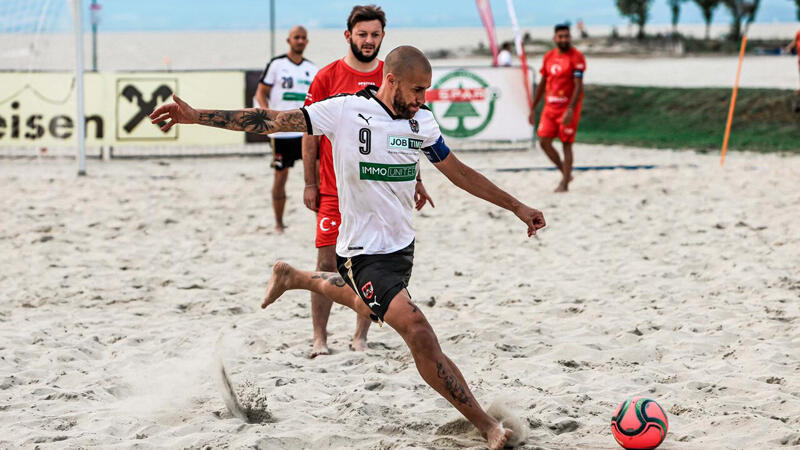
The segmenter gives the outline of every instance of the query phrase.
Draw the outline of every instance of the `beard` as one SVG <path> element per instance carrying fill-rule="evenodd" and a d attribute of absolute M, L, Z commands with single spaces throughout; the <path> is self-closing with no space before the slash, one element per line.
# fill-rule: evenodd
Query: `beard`
<path fill-rule="evenodd" d="M 373 61 L 378 55 L 380 48 L 380 43 L 376 48 L 372 55 L 367 56 L 355 45 L 351 38 L 350 43 L 350 47 L 353 54 L 357 60 L 364 63 L 368 63 Z"/>
<path fill-rule="evenodd" d="M 571 42 L 566 42 L 568 43 L 558 43 L 557 46 L 562 52 L 564 52 L 568 51 L 571 47 Z"/>
<path fill-rule="evenodd" d="M 411 104 L 404 102 L 396 96 L 393 102 L 393 108 L 397 116 L 406 119 L 412 119 L 416 113 L 411 111 Z"/>

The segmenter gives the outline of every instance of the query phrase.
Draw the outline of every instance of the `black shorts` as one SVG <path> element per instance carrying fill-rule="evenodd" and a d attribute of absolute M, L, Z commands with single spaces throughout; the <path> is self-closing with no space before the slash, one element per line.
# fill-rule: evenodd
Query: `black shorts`
<path fill-rule="evenodd" d="M 294 138 L 271 138 L 271 144 L 273 151 L 273 161 L 272 166 L 278 171 L 280 171 L 294 166 L 294 162 L 302 159 L 302 137 L 298 137 Z"/>
<path fill-rule="evenodd" d="M 414 240 L 410 245 L 398 251 L 388 254 L 362 255 L 346 258 L 337 255 L 337 265 L 339 273 L 348 284 L 368 306 L 373 313 L 370 317 L 375 321 L 382 321 L 391 301 L 397 294 L 408 286 L 413 265 Z"/>

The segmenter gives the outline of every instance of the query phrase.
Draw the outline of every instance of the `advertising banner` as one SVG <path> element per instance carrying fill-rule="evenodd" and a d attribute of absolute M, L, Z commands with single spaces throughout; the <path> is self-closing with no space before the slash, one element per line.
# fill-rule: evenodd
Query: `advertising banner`
<path fill-rule="evenodd" d="M 245 134 L 207 127 L 174 127 L 166 133 L 152 124 L 147 116 L 153 109 L 170 100 L 175 92 L 190 104 L 223 109 L 238 109 L 246 106 L 254 91 L 255 79 L 251 74 L 248 84 L 245 71 L 209 72 L 145 72 L 89 73 L 85 75 L 85 108 L 87 145 L 123 147 L 220 146 L 245 144 Z M 432 111 L 445 137 L 452 141 L 522 141 L 531 139 L 533 131 L 527 120 L 529 110 L 519 68 L 507 67 L 433 67 L 432 85 L 427 94 L 427 105 Z M 0 72 L 0 148 L 41 147 L 75 144 L 76 129 L 75 82 L 72 73 L 46 73 Z M 249 141 L 264 141 L 262 136 L 250 136 Z"/>
<path fill-rule="evenodd" d="M 240 144 L 244 142 L 243 134 L 206 127 L 174 127 L 167 132 L 162 132 L 159 127 L 151 123 L 147 116 L 153 109 L 170 100 L 174 92 L 191 104 L 212 106 L 222 109 L 236 109 L 244 107 L 244 72 L 174 72 L 86 73 L 85 80 L 86 143 L 90 146 L 110 145 L 114 146 L 137 145 L 219 145 Z M 0 72 L 0 147 L 74 145 L 77 125 L 74 75 L 70 73 L 46 73 Z"/>
<path fill-rule="evenodd" d="M 533 132 L 532 126 L 528 123 L 529 109 L 525 88 L 519 74 L 519 68 L 507 67 L 448 68 L 442 67 L 434 67 L 431 87 L 426 94 L 427 105 L 433 113 L 444 136 L 450 139 L 510 141 L 528 140 L 532 138 Z"/>

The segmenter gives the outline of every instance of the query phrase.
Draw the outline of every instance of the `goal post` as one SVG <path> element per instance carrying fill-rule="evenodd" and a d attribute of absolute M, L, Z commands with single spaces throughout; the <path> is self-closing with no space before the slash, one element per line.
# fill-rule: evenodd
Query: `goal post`
<path fill-rule="evenodd" d="M 65 156 L 75 157 L 78 175 L 86 175 L 86 138 L 85 97 L 83 28 L 84 4 L 83 0 L 0 0 L 0 102 L 0 148 L 5 156 L 28 156 L 34 150 L 40 155 L 53 150 Z M 42 139 L 49 133 L 58 135 L 57 141 Z"/>
<path fill-rule="evenodd" d="M 83 9 L 81 0 L 70 0 L 74 19 L 73 30 L 74 31 L 76 55 L 75 65 L 76 93 L 76 102 L 77 140 L 76 144 L 77 150 L 77 176 L 86 176 L 85 120 L 84 95 L 84 63 L 83 40 Z"/>

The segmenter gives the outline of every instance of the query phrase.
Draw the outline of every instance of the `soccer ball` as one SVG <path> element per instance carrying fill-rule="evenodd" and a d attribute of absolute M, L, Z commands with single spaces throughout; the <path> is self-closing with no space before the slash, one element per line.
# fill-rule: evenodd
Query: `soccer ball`
<path fill-rule="evenodd" d="M 624 449 L 654 449 L 662 443 L 666 436 L 668 429 L 668 421 L 665 412 L 656 401 L 642 397 L 634 397 L 623 402 L 616 409 L 611 421 L 611 428 L 615 439 Z"/>

